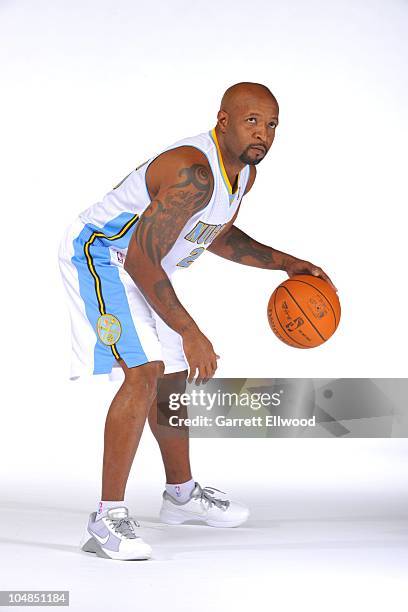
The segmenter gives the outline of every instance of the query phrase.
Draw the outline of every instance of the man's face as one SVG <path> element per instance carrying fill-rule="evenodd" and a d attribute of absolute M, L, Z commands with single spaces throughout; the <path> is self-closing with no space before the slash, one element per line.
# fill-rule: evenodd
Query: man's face
<path fill-rule="evenodd" d="M 262 161 L 272 144 L 275 136 L 275 129 L 278 124 L 278 118 L 279 110 L 277 104 L 269 97 L 258 98 L 252 95 L 246 99 L 229 114 L 227 129 L 225 140 L 228 141 L 228 147 L 240 160 L 243 164 L 255 165 Z"/>

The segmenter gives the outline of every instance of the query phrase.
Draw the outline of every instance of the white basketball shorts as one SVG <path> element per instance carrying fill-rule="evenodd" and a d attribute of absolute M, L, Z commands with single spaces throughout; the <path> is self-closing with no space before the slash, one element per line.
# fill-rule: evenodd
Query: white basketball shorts
<path fill-rule="evenodd" d="M 111 380 L 123 378 L 123 371 L 117 360 L 122 358 L 128 367 L 134 367 L 153 361 L 164 361 L 165 374 L 189 369 L 183 349 L 182 337 L 167 325 L 150 306 L 123 266 L 125 256 L 122 241 L 116 240 L 109 247 L 96 237 L 95 227 L 77 219 L 66 231 L 61 241 L 58 254 L 63 283 L 67 292 L 72 334 L 71 380 L 91 374 L 108 374 Z M 128 223 L 130 229 L 131 219 Z"/>

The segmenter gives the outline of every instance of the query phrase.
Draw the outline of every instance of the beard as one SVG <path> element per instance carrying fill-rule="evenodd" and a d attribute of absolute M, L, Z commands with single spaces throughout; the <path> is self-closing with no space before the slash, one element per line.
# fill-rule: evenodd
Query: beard
<path fill-rule="evenodd" d="M 248 155 L 248 152 L 251 147 L 252 146 L 248 146 L 241 154 L 239 157 L 240 161 L 246 165 L 256 165 L 260 162 L 262 161 L 266 154 L 266 151 L 261 157 L 257 158 L 253 158 Z"/>

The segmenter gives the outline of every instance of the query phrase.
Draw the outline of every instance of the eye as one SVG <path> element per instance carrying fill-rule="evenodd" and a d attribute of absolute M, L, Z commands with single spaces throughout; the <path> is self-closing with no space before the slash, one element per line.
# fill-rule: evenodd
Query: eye
<path fill-rule="evenodd" d="M 245 120 L 253 124 L 257 122 L 257 121 L 256 117 L 250 117 Z M 272 127 L 270 128 L 274 129 L 277 127 L 277 123 L 273 121 L 274 122 L 270 122 L 269 127 Z"/>

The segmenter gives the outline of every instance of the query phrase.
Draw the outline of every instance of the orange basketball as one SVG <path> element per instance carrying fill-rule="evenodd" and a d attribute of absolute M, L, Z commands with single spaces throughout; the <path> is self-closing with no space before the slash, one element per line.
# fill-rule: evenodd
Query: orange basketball
<path fill-rule="evenodd" d="M 275 289 L 270 298 L 268 305 L 267 313 L 270 326 L 277 337 L 283 342 L 293 347 L 300 348 L 311 348 L 321 345 L 333 335 L 339 323 L 341 312 L 340 303 L 336 293 L 327 282 L 318 277 L 303 274 L 294 276 L 286 280 Z"/>

